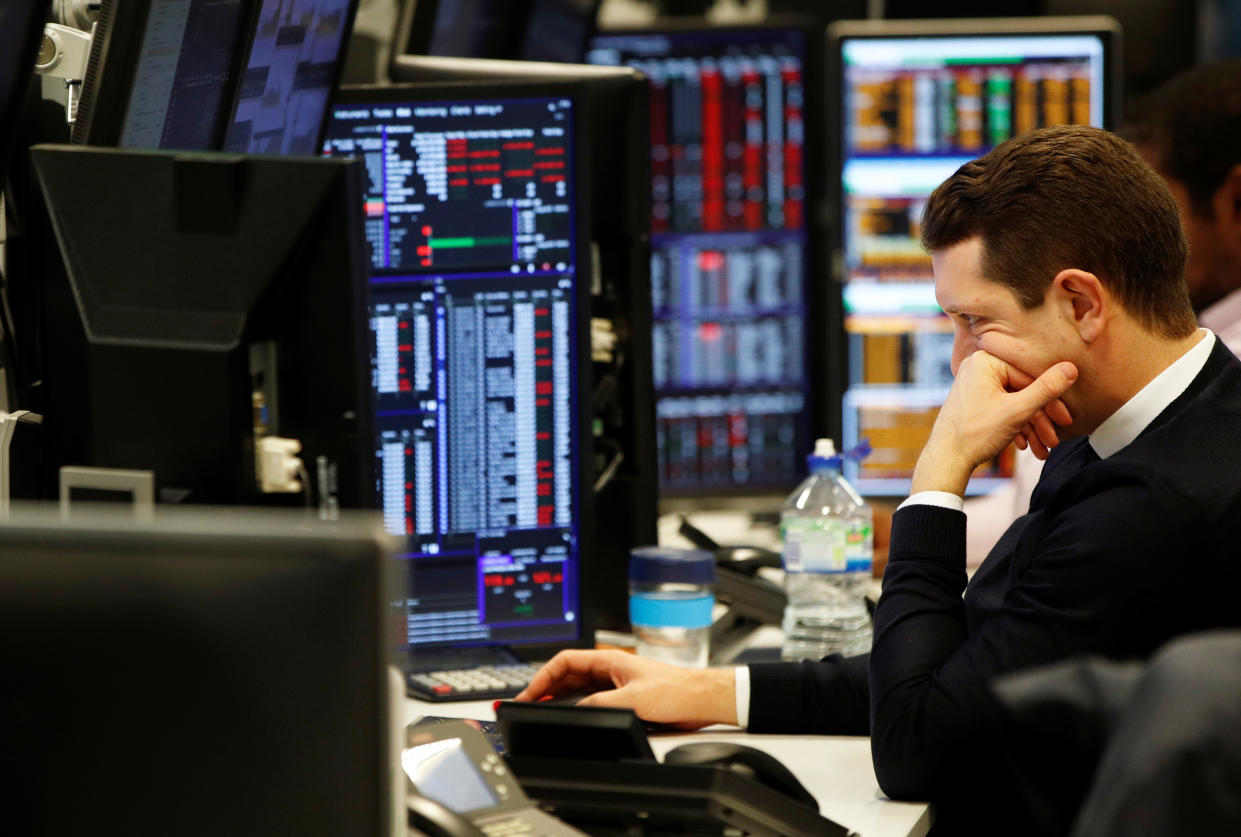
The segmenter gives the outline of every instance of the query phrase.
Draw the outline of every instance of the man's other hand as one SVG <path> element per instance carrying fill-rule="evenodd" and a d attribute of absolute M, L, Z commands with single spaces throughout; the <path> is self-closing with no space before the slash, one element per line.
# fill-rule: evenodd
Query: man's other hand
<path fill-rule="evenodd" d="M 621 651 L 568 650 L 558 653 L 535 674 L 527 688 L 516 696 L 517 701 L 534 701 L 542 698 L 587 691 L 594 692 L 579 701 L 577 705 L 629 708 L 645 721 L 691 730 L 714 724 L 737 724 L 734 677 L 731 669 L 686 669 L 646 659 Z"/>
<path fill-rule="evenodd" d="M 1021 449 L 1029 447 L 1037 458 L 1044 459 L 1059 442 L 1059 429 L 1070 425 L 1073 419 L 1061 398 L 1077 380 L 1077 368 L 1067 360 L 1054 364 L 1035 379 L 984 351 L 976 351 L 962 361 L 947 399 L 937 417 L 930 437 L 919 458 L 913 477 L 912 492 L 935 490 L 963 495 L 970 476 L 976 467 L 997 455 L 1012 441 Z"/>

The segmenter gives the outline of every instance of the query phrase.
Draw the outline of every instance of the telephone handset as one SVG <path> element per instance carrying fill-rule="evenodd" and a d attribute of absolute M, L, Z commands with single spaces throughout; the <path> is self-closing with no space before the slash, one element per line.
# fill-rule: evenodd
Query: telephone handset
<path fill-rule="evenodd" d="M 683 517 L 678 532 L 697 547 L 711 552 L 715 555 L 717 572 L 716 599 L 729 607 L 729 616 L 712 630 L 712 647 L 722 647 L 728 644 L 727 632 L 764 624 L 780 625 L 788 597 L 781 586 L 759 576 L 759 570 L 765 567 L 780 568 L 783 563 L 780 554 L 765 548 L 753 546 L 722 546 Z M 726 662 L 713 658 L 712 662 Z"/>
<path fill-rule="evenodd" d="M 441 804 L 414 792 L 408 792 L 406 798 L 407 802 L 409 835 L 421 837 L 486 837 L 485 833 L 464 816 L 455 812 Z"/>
<path fill-rule="evenodd" d="M 780 553 L 764 547 L 745 545 L 722 545 L 689 521 L 687 517 L 682 516 L 678 533 L 699 548 L 713 553 L 719 566 L 728 567 L 753 577 L 757 575 L 757 571 L 762 567 L 782 568 L 782 558 Z"/>

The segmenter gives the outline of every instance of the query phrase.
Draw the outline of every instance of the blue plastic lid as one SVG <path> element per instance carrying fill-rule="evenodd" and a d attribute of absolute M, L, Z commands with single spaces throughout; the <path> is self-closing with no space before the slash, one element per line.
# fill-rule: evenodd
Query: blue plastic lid
<path fill-rule="evenodd" d="M 682 583 L 693 584 L 714 584 L 716 580 L 715 561 L 713 554 L 704 550 L 673 547 L 648 546 L 631 549 L 629 567 L 629 581 L 641 584 Z"/>

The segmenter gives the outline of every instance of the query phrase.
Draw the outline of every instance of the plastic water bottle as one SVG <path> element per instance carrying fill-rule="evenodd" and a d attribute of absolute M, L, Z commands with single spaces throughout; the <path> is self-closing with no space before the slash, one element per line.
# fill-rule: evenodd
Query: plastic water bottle
<path fill-rule="evenodd" d="M 870 651 L 873 629 L 864 598 L 871 576 L 873 557 L 873 517 L 871 508 L 841 474 L 841 460 L 831 439 L 818 439 L 808 461 L 810 475 L 791 493 L 782 508 L 781 521 L 787 602 L 783 620 L 784 641 L 781 654 L 785 660 L 816 659 L 838 652 L 847 656 Z"/>

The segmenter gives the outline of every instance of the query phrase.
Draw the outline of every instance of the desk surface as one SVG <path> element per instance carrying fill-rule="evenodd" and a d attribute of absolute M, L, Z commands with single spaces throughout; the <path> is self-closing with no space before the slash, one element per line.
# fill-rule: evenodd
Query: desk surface
<path fill-rule="evenodd" d="M 661 758 L 669 749 L 691 740 L 717 740 L 741 742 L 767 751 L 783 762 L 816 797 L 823 815 L 855 831 L 863 837 L 921 837 L 927 833 L 931 822 L 927 804 L 894 802 L 881 795 L 873 770 L 868 739 L 864 737 L 751 735 L 732 728 L 719 727 L 693 733 L 655 733 L 651 735 L 652 747 Z M 406 699 L 405 703 L 406 723 L 426 715 L 494 720 L 493 704 L 489 701 L 430 703 Z"/>

